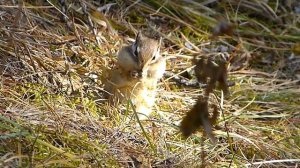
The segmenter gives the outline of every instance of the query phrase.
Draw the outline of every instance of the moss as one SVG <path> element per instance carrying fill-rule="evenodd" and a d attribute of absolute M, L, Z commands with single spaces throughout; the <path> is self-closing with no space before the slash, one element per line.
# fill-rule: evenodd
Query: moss
<path fill-rule="evenodd" d="M 265 93 L 260 94 L 256 97 L 258 101 L 273 102 L 283 103 L 291 105 L 299 105 L 299 100 L 300 94 L 296 92 L 292 92 L 284 90 L 282 91 L 281 91 Z"/>

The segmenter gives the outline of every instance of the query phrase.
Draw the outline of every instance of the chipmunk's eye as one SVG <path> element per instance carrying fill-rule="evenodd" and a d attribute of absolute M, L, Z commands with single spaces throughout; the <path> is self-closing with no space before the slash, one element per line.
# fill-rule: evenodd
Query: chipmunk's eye
<path fill-rule="evenodd" d="M 132 47 L 132 54 L 136 57 L 138 57 L 139 49 L 139 48 L 136 41 L 134 44 L 133 42 L 131 49 Z"/>
<path fill-rule="evenodd" d="M 133 44 L 132 47 L 132 51 L 134 56 L 137 57 L 138 57 L 139 51 L 139 47 L 135 44 Z"/>
<path fill-rule="evenodd" d="M 138 47 L 136 47 L 136 49 L 134 50 L 134 54 L 137 58 L 138 54 Z"/>
<path fill-rule="evenodd" d="M 156 60 L 157 56 L 158 58 L 160 53 L 159 50 L 159 48 L 154 54 L 152 57 L 152 61 Z"/>
<path fill-rule="evenodd" d="M 155 54 L 152 58 L 152 60 L 153 62 L 156 58 Z"/>

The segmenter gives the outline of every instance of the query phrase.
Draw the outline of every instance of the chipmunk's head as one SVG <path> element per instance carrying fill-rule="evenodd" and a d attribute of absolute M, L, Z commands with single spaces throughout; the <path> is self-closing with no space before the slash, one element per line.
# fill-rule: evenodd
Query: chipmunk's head
<path fill-rule="evenodd" d="M 136 37 L 136 41 L 132 44 L 131 48 L 132 54 L 133 59 L 135 60 L 139 68 L 142 70 L 149 65 L 157 61 L 157 60 L 160 56 L 160 40 L 156 40 L 145 36 L 141 33 L 139 32 Z"/>
<path fill-rule="evenodd" d="M 160 46 L 161 40 L 157 40 L 146 36 L 139 32 L 136 37 L 136 38 L 135 42 L 131 45 L 124 48 L 119 52 L 118 59 L 118 64 L 124 69 L 134 74 L 131 76 L 137 77 L 141 77 L 147 75 L 147 70 L 149 66 L 150 65 L 156 63 L 161 56 L 160 55 Z"/>

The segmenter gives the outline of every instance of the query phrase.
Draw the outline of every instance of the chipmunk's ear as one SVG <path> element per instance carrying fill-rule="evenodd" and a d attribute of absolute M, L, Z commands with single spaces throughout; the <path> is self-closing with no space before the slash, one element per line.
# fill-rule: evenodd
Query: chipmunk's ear
<path fill-rule="evenodd" d="M 158 42 L 159 42 L 159 46 L 161 46 L 162 42 L 162 37 L 159 37 Z"/>
<path fill-rule="evenodd" d="M 138 40 L 143 38 L 143 35 L 141 31 L 139 30 L 136 36 L 136 41 L 138 41 Z"/>
<path fill-rule="evenodd" d="M 158 43 L 158 52 L 159 54 L 160 50 L 162 43 L 162 37 L 160 37 L 157 39 Z"/>

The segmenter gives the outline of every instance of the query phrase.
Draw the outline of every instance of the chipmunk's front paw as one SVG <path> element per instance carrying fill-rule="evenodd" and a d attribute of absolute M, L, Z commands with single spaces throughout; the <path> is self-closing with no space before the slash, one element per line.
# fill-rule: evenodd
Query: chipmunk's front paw
<path fill-rule="evenodd" d="M 134 78 L 135 79 L 142 78 L 142 72 L 140 71 L 135 70 L 130 72 L 130 77 Z"/>

